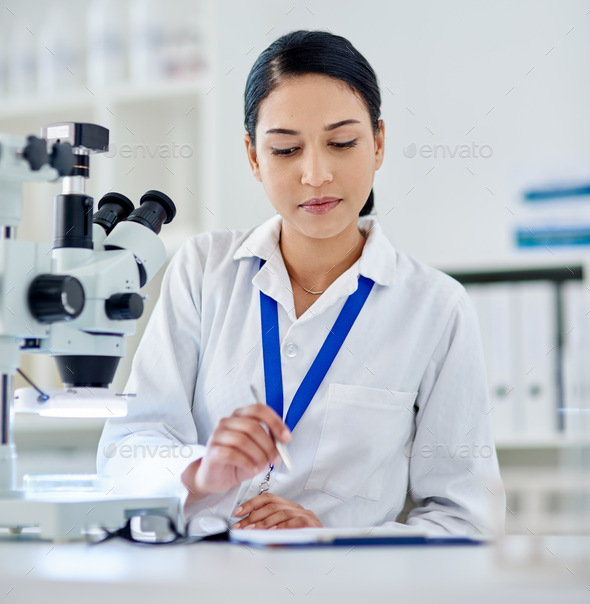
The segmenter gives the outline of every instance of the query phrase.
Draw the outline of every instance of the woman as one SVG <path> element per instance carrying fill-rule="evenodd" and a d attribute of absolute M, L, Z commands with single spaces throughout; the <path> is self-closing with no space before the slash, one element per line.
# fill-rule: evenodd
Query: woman
<path fill-rule="evenodd" d="M 476 315 L 463 287 L 453 279 L 392 248 L 373 216 L 373 180 L 384 158 L 384 122 L 380 118 L 380 95 L 376 76 L 364 57 L 344 38 L 320 31 L 295 31 L 280 38 L 259 56 L 248 77 L 245 93 L 245 145 L 252 173 L 262 184 L 278 215 L 253 230 L 236 234 L 226 231 L 196 235 L 174 257 L 164 279 L 161 295 L 137 353 L 127 391 L 138 393 L 127 418 L 108 421 L 99 448 L 99 470 L 116 478 L 119 491 L 181 495 L 186 515 L 230 517 L 233 527 L 266 529 L 330 526 L 399 525 L 407 494 L 412 507 L 405 524 L 451 534 L 488 533 L 502 524 L 503 496 L 493 439 Z M 291 475 L 278 457 L 276 441 L 287 444 L 294 468 Z"/>

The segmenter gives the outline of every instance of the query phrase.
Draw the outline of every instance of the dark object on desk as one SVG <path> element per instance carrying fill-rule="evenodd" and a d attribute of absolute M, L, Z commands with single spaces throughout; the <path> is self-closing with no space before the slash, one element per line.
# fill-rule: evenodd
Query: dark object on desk
<path fill-rule="evenodd" d="M 144 546 L 157 545 L 185 545 L 205 541 L 229 541 L 229 529 L 226 522 L 220 521 L 220 532 L 206 535 L 195 535 L 190 532 L 191 518 L 187 521 L 184 528 L 178 527 L 172 518 L 165 514 L 157 514 L 150 510 L 144 513 L 140 512 L 128 519 L 124 526 L 118 529 L 110 530 L 103 527 L 87 535 L 87 541 L 94 545 L 115 539 L 121 539 L 135 544 Z"/>

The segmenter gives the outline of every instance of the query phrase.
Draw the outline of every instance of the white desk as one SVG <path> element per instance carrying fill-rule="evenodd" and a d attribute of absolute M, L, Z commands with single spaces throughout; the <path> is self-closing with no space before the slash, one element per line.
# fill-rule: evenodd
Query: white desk
<path fill-rule="evenodd" d="M 186 546 L 141 547 L 121 542 L 111 542 L 93 546 L 82 543 L 54 544 L 47 542 L 10 542 L 0 538 L 0 603 L 56 603 L 111 604 L 121 602 L 135 604 L 200 602 L 281 603 L 297 601 L 328 604 L 346 602 L 364 603 L 377 602 L 421 604 L 469 603 L 486 604 L 534 603 L 583 604 L 590 603 L 590 558 L 586 558 L 586 567 L 571 557 L 583 547 L 590 550 L 590 538 L 549 538 L 541 545 L 550 560 L 538 566 L 523 566 L 528 544 L 527 537 L 508 537 L 505 544 L 514 554 L 510 564 L 498 564 L 498 551 L 493 546 L 334 548 L 264 550 L 223 543 L 203 543 Z"/>

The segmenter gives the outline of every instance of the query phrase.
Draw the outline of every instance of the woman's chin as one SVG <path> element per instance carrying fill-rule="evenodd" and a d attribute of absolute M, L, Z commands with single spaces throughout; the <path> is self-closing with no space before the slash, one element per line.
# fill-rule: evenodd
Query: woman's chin
<path fill-rule="evenodd" d="M 283 217 L 283 221 L 287 223 L 290 228 L 296 231 L 300 234 L 312 239 L 330 239 L 339 235 L 348 228 L 357 229 L 358 217 L 354 216 L 347 220 L 342 216 L 337 217 L 333 215 L 315 216 L 316 215 L 305 214 L 304 216 L 298 215 L 289 218 Z M 354 227 L 351 226 L 354 222 Z"/>

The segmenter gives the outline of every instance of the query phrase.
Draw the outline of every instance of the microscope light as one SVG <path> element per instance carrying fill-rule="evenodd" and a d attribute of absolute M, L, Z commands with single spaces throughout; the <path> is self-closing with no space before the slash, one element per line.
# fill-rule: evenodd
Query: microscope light
<path fill-rule="evenodd" d="M 33 413 L 43 417 L 72 418 L 103 418 L 124 417 L 127 413 L 127 396 L 115 394 L 110 388 L 91 388 L 49 389 L 45 391 L 49 398 L 45 400 L 32 388 L 21 388 L 16 390 L 14 400 L 15 404 L 14 408 L 17 413 Z"/>

